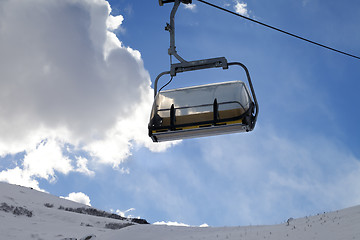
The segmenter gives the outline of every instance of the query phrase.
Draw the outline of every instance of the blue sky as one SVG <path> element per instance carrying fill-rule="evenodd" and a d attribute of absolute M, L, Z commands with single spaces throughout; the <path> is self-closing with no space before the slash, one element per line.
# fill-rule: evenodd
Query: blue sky
<path fill-rule="evenodd" d="M 360 136 L 359 117 L 360 61 L 355 59 L 317 47 L 212 8 L 194 0 L 192 10 L 181 6 L 176 17 L 176 44 L 179 55 L 188 60 L 225 56 L 229 61 L 243 62 L 250 71 L 260 107 L 258 122 L 253 132 L 187 140 L 173 144 L 153 144 L 147 136 L 146 128 L 151 104 L 151 85 L 158 73 L 169 69 L 169 32 L 163 31 L 173 4 L 159 6 L 157 1 L 140 1 L 122 0 L 104 1 L 83 0 L 58 2 L 34 0 L 31 4 L 16 0 L 0 2 L 0 132 L 0 180 L 33 187 L 58 196 L 67 196 L 71 193 L 85 193 L 92 206 L 102 209 L 124 212 L 130 209 L 125 215 L 139 216 L 151 222 L 170 221 L 193 225 L 228 226 L 282 223 L 291 217 L 300 217 L 360 204 Z M 360 2 L 352 0 L 341 3 L 332 0 L 260 1 L 211 0 L 215 4 L 233 10 L 241 4 L 243 12 L 252 18 L 355 55 L 360 56 Z M 232 80 L 245 80 L 242 72 L 235 68 L 225 71 L 218 69 L 178 75 L 169 88 Z"/>

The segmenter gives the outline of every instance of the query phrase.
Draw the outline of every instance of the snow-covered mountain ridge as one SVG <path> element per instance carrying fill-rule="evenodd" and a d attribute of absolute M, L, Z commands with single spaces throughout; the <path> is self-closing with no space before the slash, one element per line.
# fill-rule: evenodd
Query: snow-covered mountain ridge
<path fill-rule="evenodd" d="M 360 240 L 360 206 L 353 207 L 333 212 L 318 214 L 313 216 L 296 219 L 289 219 L 287 223 L 275 225 L 263 226 L 228 227 L 217 228 L 209 227 L 204 228 L 194 227 L 180 227 L 145 224 L 138 224 L 137 220 L 122 218 L 87 206 L 28 188 L 18 186 L 0 182 L 0 240 L 22 240 L 27 239 L 46 240 L 50 239 L 63 240 L 92 240 L 97 239 L 106 240 L 129 239 L 154 239 L 158 240 L 173 239 L 186 240 L 197 239 L 216 240 L 220 239 L 239 240 L 257 240 L 261 239 L 284 240 L 304 240 L 312 239 L 327 240 L 331 239 L 338 240 Z M 138 223 L 146 223 L 144 219 Z"/>

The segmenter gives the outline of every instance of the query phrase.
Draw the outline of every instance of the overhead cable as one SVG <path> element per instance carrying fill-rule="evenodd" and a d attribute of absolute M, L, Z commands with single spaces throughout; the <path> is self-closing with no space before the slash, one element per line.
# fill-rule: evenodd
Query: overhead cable
<path fill-rule="evenodd" d="M 218 9 L 237 16 L 241 17 L 245 19 L 256 23 L 269 28 L 280 32 L 291 36 L 302 40 L 315 45 L 325 48 L 329 50 L 334 51 L 338 53 L 346 55 L 360 60 L 360 57 L 335 49 L 330 47 L 311 40 L 305 38 L 288 32 L 272 26 L 264 23 L 245 16 L 229 10 L 203 0 L 196 0 L 198 1 Z"/>

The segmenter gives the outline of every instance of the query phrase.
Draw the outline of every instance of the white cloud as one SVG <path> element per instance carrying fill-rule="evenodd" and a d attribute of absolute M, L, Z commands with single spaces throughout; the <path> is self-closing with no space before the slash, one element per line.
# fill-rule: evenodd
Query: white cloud
<path fill-rule="evenodd" d="M 249 15 L 247 7 L 247 3 L 242 2 L 237 0 L 235 0 L 235 4 L 234 8 L 236 12 L 237 13 L 244 16 L 249 17 Z"/>
<path fill-rule="evenodd" d="M 209 227 L 209 225 L 205 223 L 203 224 L 202 224 L 198 227 Z"/>
<path fill-rule="evenodd" d="M 153 223 L 155 225 L 160 225 L 175 226 L 190 227 L 190 225 L 183 223 L 168 221 L 169 222 L 162 221 Z"/>
<path fill-rule="evenodd" d="M 35 189 L 40 190 L 39 183 L 36 179 L 45 179 L 51 182 L 56 181 L 56 176 L 55 172 L 66 174 L 74 170 L 71 164 L 71 160 L 67 157 L 63 155 L 62 151 L 63 143 L 53 139 L 48 139 L 39 143 L 35 148 L 28 151 L 25 155 L 23 159 L 21 167 L 18 166 L 12 169 L 8 169 L 0 172 L 0 180 L 5 181 L 11 183 L 29 187 L 33 187 Z"/>
<path fill-rule="evenodd" d="M 70 193 L 67 197 L 61 197 L 75 202 L 76 202 L 90 206 L 91 206 L 90 202 L 90 198 L 85 194 L 81 192 L 74 192 Z"/>
<path fill-rule="evenodd" d="M 89 175 L 93 175 L 92 171 L 87 168 L 88 162 L 95 160 L 116 167 L 131 155 L 132 147 L 145 146 L 154 151 L 162 151 L 172 144 L 153 144 L 147 134 L 147 123 L 152 102 L 152 92 L 149 74 L 144 67 L 140 52 L 122 44 L 112 31 L 120 27 L 124 19 L 120 16 L 110 16 L 111 8 L 106 0 L 68 0 L 60 1 L 52 0 L 46 1 L 38 0 L 30 1 L 10 0 L 0 2 L 0 79 L 0 157 L 21 152 L 26 152 L 23 164 L 11 170 L 21 171 L 24 184 L 37 184 L 34 178 L 43 178 L 52 181 L 56 180 L 56 172 L 66 174 L 73 170 Z M 85 151 L 90 158 L 86 159 L 77 156 L 76 152 Z M 70 145 L 73 152 L 64 153 L 64 148 Z M 2 176 L 8 176 L 9 169 L 2 172 Z"/>
<path fill-rule="evenodd" d="M 129 218 L 133 218 L 133 216 L 128 214 L 129 212 L 137 210 L 135 208 L 131 208 L 124 211 L 118 210 L 114 211 L 117 212 L 115 213 L 123 217 Z"/>
<path fill-rule="evenodd" d="M 77 167 L 76 171 L 84 174 L 90 176 L 94 176 L 95 174 L 95 172 L 88 169 L 87 164 L 88 166 L 88 160 L 86 158 L 79 156 L 77 157 L 76 158 L 77 162 L 76 163 Z"/>
<path fill-rule="evenodd" d="M 195 4 L 184 4 L 184 8 L 192 11 L 195 12 L 197 8 L 197 5 Z"/>
<path fill-rule="evenodd" d="M 130 170 L 131 169 L 122 167 L 117 169 L 117 170 L 121 172 L 119 173 L 126 174 L 130 174 Z"/>
<path fill-rule="evenodd" d="M 57 171 L 64 174 L 68 174 L 73 169 L 71 165 L 71 160 L 62 154 L 62 144 L 52 139 L 41 142 L 36 148 L 37 149 L 32 150 L 25 155 L 23 163 L 23 169 L 30 173 L 32 177 L 34 176 L 52 181 L 56 180 L 55 179 L 55 171 Z"/>
<path fill-rule="evenodd" d="M 14 167 L 16 168 L 5 170 L 1 172 L 0 173 L 0 181 L 8 182 L 8 183 L 35 188 L 33 189 L 44 191 L 39 188 L 39 182 L 33 179 L 31 175 L 28 171 L 24 171 L 24 170 L 18 167 Z"/>
<path fill-rule="evenodd" d="M 191 225 L 179 222 L 173 221 L 166 221 L 168 222 L 163 221 L 159 221 L 152 224 L 157 225 L 165 225 L 170 226 L 187 227 L 191 227 Z M 209 227 L 209 225 L 205 223 L 203 224 L 202 224 L 198 227 Z"/>
<path fill-rule="evenodd" d="M 115 16 L 109 15 L 108 19 L 107 17 L 106 25 L 108 29 L 108 30 L 112 31 L 118 29 L 122 23 L 124 19 L 122 15 Z"/>

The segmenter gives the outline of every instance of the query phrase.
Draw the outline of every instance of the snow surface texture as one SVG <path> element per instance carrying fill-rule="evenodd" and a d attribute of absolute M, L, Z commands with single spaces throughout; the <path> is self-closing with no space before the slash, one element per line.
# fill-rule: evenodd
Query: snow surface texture
<path fill-rule="evenodd" d="M 323 240 L 336 239 L 347 240 L 360 239 L 360 206 L 353 207 L 333 212 L 319 214 L 308 217 L 296 219 L 289 218 L 287 222 L 278 225 L 264 226 L 231 227 L 213 228 L 163 226 L 144 224 L 136 224 L 129 219 L 119 220 L 68 211 L 63 209 L 85 209 L 90 207 L 28 188 L 18 186 L 0 182 L 0 239 L 7 239 L 18 240 L 29 239 L 90 240 L 99 239 L 103 240 L 134 239 L 138 240 L 145 239 L 176 239 L 180 240 L 191 239 L 197 239 L 216 240 L 220 239 L 253 240 L 265 239 L 282 240 L 301 240 L 316 239 Z"/>

